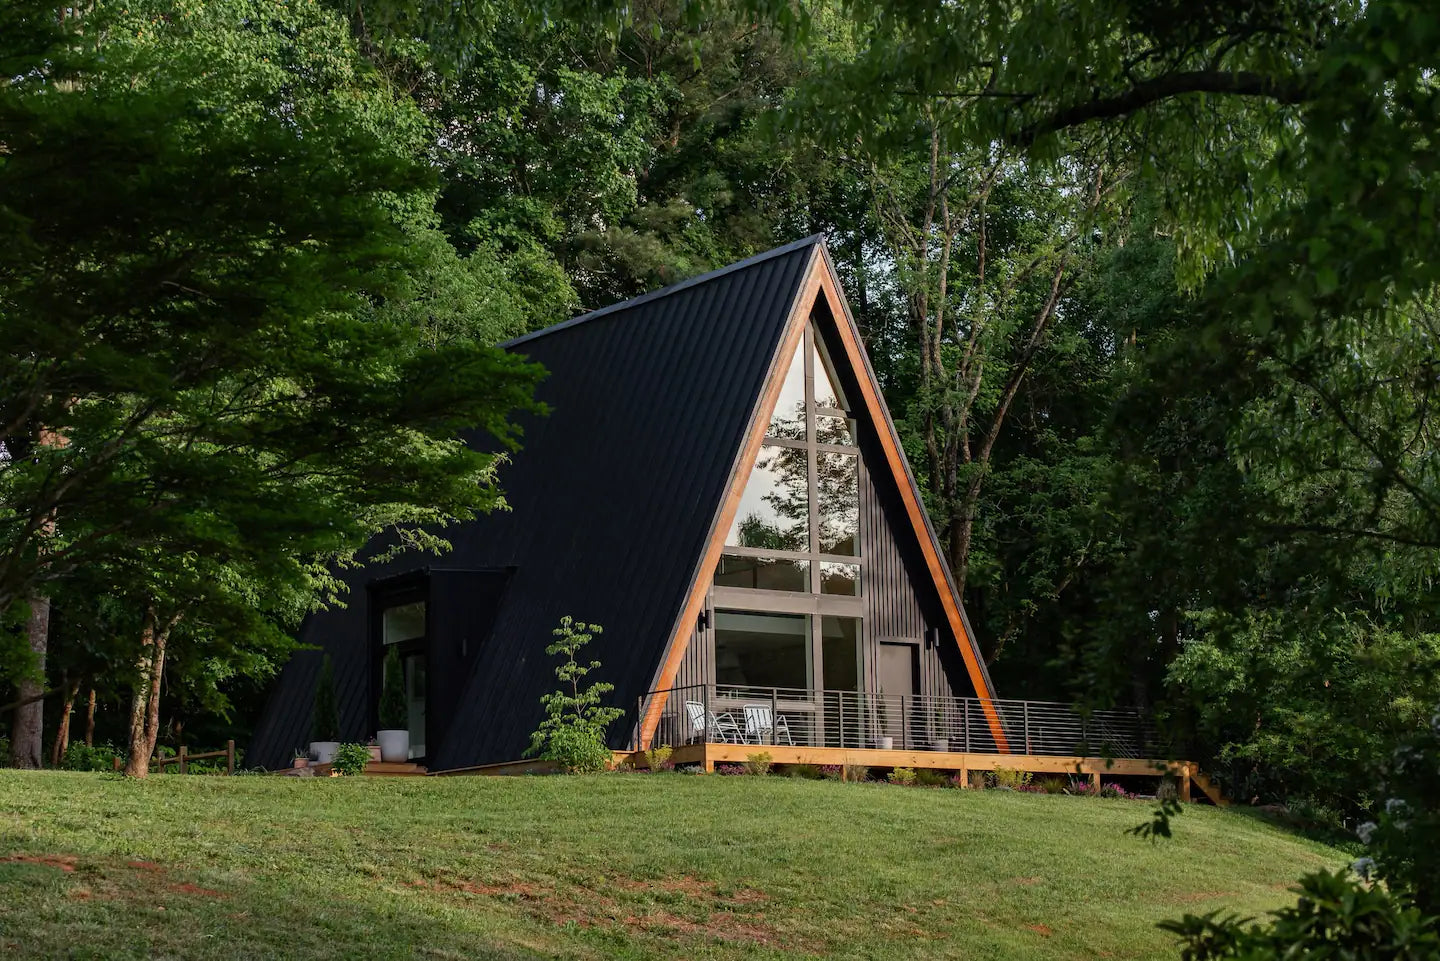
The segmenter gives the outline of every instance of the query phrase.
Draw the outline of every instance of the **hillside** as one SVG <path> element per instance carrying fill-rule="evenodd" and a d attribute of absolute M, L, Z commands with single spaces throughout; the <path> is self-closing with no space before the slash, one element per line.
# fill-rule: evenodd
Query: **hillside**
<path fill-rule="evenodd" d="M 1343 855 L 1238 814 L 1193 806 L 1178 820 L 1175 840 L 1153 844 L 1124 834 L 1151 810 L 1141 802 L 734 777 L 615 775 L 591 778 L 332 779 L 159 777 L 138 783 L 100 775 L 0 771 L 0 953 L 8 957 L 344 958 L 759 957 L 820 953 L 887 958 L 1154 958 L 1174 955 L 1155 922 L 1189 911 L 1261 912 L 1285 902 L 1288 885 L 1304 870 L 1343 863 Z"/>

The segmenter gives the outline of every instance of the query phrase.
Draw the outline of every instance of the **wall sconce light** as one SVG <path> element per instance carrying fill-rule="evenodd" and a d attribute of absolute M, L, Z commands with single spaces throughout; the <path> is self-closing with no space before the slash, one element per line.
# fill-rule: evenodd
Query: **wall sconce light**
<path fill-rule="evenodd" d="M 697 623 L 698 630 L 706 630 L 710 627 L 711 621 L 710 611 L 707 609 L 702 609 L 699 613 Z"/>

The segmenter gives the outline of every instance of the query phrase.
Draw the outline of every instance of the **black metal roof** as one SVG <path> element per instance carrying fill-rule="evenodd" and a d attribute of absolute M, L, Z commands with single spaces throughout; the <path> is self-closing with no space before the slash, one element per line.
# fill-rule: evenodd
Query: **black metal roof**
<path fill-rule="evenodd" d="M 553 628 L 564 614 L 605 627 L 585 653 L 604 665 L 594 677 L 616 684 L 615 703 L 632 704 L 651 684 L 692 581 L 771 363 L 821 238 L 812 237 L 708 274 L 510 341 L 504 346 L 544 365 L 549 374 L 536 393 L 552 412 L 523 419 L 523 449 L 500 472 L 509 508 L 453 529 L 446 568 L 509 569 L 488 638 L 476 646 L 448 734 L 428 763 L 436 770 L 518 758 L 541 717 L 539 698 L 554 687 L 553 660 L 543 652 Z M 300 639 L 333 655 L 346 737 L 368 736 L 370 704 L 365 585 L 417 566 L 413 556 L 394 565 L 351 572 L 351 606 L 310 617 Z M 247 763 L 278 767 L 293 747 L 309 742 L 309 716 L 319 654 L 301 654 L 285 669 L 253 739 Z"/>

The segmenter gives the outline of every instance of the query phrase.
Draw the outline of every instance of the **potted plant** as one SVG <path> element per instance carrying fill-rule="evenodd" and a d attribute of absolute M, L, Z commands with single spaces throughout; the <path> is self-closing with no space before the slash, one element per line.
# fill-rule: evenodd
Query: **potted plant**
<path fill-rule="evenodd" d="M 889 708 L 883 699 L 878 702 L 878 731 L 888 730 L 889 725 Z M 888 750 L 893 749 L 893 735 L 877 733 L 875 740 L 875 748 L 882 750 Z"/>
<path fill-rule="evenodd" d="M 292 767 L 296 769 L 302 769 L 307 767 L 309 762 L 309 753 L 296 749 L 292 762 Z"/>
<path fill-rule="evenodd" d="M 948 752 L 950 748 L 945 710 L 943 706 L 937 705 L 934 712 L 933 723 L 934 736 L 932 743 L 932 749 L 937 752 Z"/>
<path fill-rule="evenodd" d="M 312 740 L 309 746 L 310 758 L 316 763 L 331 763 L 339 746 L 340 725 L 338 702 L 335 690 L 333 663 L 328 653 L 324 658 L 315 694 L 312 722 Z"/>
<path fill-rule="evenodd" d="M 403 667 L 397 648 L 391 647 L 387 653 L 384 662 L 382 690 L 379 707 L 379 720 L 381 729 L 376 733 L 382 762 L 403 763 L 409 760 L 408 704 L 404 686 Z"/>

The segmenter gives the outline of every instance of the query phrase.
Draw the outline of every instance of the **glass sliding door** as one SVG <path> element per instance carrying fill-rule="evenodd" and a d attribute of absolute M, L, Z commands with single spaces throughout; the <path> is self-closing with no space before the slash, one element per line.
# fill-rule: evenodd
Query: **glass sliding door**
<path fill-rule="evenodd" d="M 387 679 L 383 672 L 389 668 L 385 657 L 393 646 L 399 655 L 407 706 L 407 725 L 410 736 L 409 757 L 413 759 L 426 757 L 426 695 L 427 685 L 426 652 L 427 647 L 426 604 L 424 600 L 385 607 L 381 616 L 381 685 Z"/>

